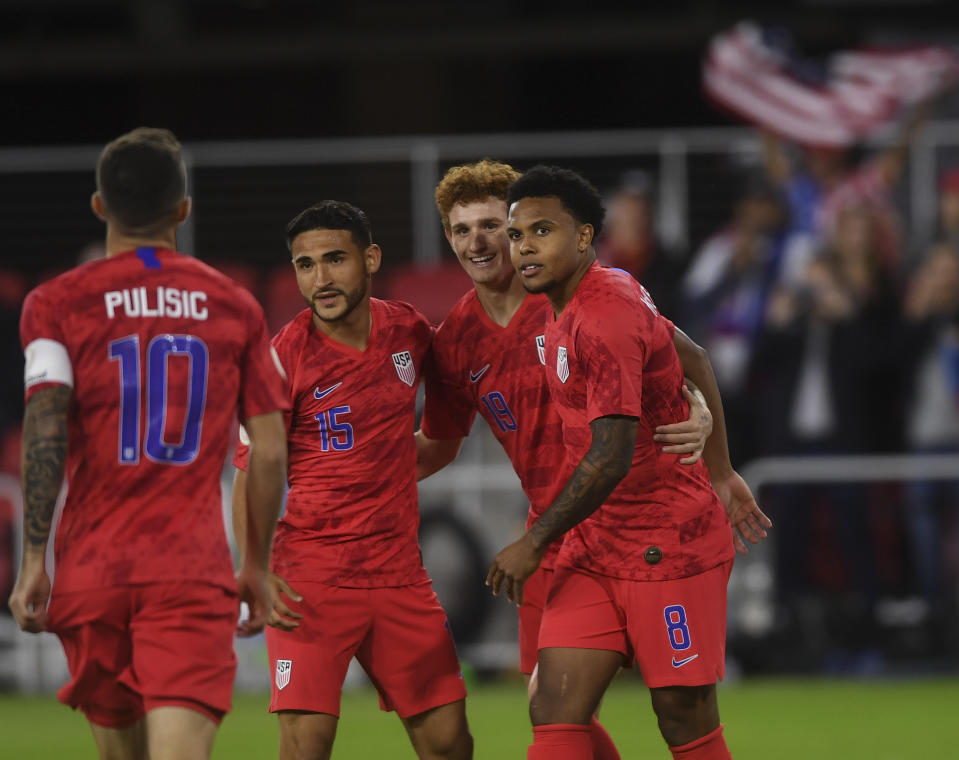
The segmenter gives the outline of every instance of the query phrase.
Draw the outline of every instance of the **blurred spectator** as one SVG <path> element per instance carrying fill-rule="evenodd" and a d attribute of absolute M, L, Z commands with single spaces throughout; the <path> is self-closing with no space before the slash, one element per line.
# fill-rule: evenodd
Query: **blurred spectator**
<path fill-rule="evenodd" d="M 959 255 L 956 248 L 944 242 L 932 247 L 910 281 L 906 294 L 904 307 L 909 339 L 907 343 L 910 353 L 903 357 L 915 370 L 914 383 L 910 397 L 906 430 L 910 449 L 918 453 L 959 453 Z M 909 484 L 906 520 L 917 589 L 924 603 L 924 612 L 939 617 L 949 600 L 941 580 L 945 573 L 942 548 L 949 533 L 959 528 L 959 482 L 916 481 Z"/>
<path fill-rule="evenodd" d="M 647 288 L 661 313 L 670 318 L 676 317 L 678 284 L 683 272 L 683 262 L 674 252 L 665 250 L 658 238 L 654 227 L 655 211 L 652 182 L 649 174 L 639 169 L 624 173 L 620 186 L 606 204 L 607 214 L 603 233 L 597 243 L 597 257 L 601 264 L 622 269 L 630 274 Z"/>
<path fill-rule="evenodd" d="M 799 284 L 780 283 L 770 296 L 761 351 L 757 358 L 757 369 L 766 376 L 762 387 L 778 399 L 767 408 L 784 410 L 787 419 L 773 422 L 763 437 L 767 451 L 810 447 L 846 452 L 893 451 L 901 449 L 902 411 L 896 400 L 901 398 L 902 367 L 894 353 L 900 332 L 900 313 L 895 281 L 883 265 L 877 239 L 880 233 L 878 214 L 867 204 L 846 206 L 838 215 L 836 227 L 824 251 L 809 264 Z"/>
<path fill-rule="evenodd" d="M 954 250 L 959 251 L 959 166 L 946 172 L 940 177 L 939 192 L 939 227 L 937 233 L 937 241 L 950 245 Z"/>
<path fill-rule="evenodd" d="M 881 265 L 891 273 L 897 273 L 902 266 L 901 243 L 901 219 L 892 197 L 892 190 L 902 173 L 909 148 L 929 113 L 929 104 L 916 108 L 895 144 L 867 159 L 862 158 L 862 146 L 846 148 L 803 145 L 788 148 L 781 139 L 768 132 L 761 132 L 764 164 L 770 179 L 782 187 L 787 200 L 790 219 L 786 258 L 782 275 L 788 280 L 795 281 L 805 270 L 813 255 L 836 233 L 842 211 L 853 206 L 867 206 L 873 214 L 873 242 Z"/>
<path fill-rule="evenodd" d="M 825 250 L 812 261 L 799 285 L 781 285 L 770 297 L 765 329 L 756 356 L 761 445 L 766 453 L 803 454 L 863 453 L 901 450 L 903 373 L 899 305 L 893 279 L 883 264 L 875 209 L 865 202 L 841 209 Z M 856 483 L 776 489 L 773 519 L 785 540 L 779 543 L 777 568 L 783 600 L 795 609 L 810 592 L 843 601 L 837 606 L 844 622 L 834 632 L 833 646 L 845 657 L 869 657 L 877 643 L 873 609 L 879 597 L 879 571 L 866 489 Z"/>
<path fill-rule="evenodd" d="M 777 274 L 784 238 L 786 211 L 781 193 L 765 179 L 755 176 L 747 184 L 746 190 L 736 205 L 731 223 L 708 240 L 693 259 L 682 283 L 682 325 L 692 338 L 708 349 L 722 394 L 729 437 L 729 448 L 735 466 L 758 455 L 752 430 L 755 408 L 748 390 L 748 372 L 756 342 L 762 327 L 769 290 Z"/>

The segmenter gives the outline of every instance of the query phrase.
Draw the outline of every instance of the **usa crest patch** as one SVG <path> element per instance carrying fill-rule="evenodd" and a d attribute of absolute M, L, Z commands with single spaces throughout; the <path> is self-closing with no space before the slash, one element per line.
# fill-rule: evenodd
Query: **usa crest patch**
<path fill-rule="evenodd" d="M 560 345 L 557 352 L 557 363 L 556 367 L 557 375 L 561 382 L 564 383 L 568 380 L 569 374 L 569 369 L 567 351 L 566 347 Z"/>
<path fill-rule="evenodd" d="M 392 354 L 392 359 L 399 379 L 406 384 L 411 387 L 413 386 L 416 378 L 416 371 L 411 354 L 408 350 Z"/>
<path fill-rule="evenodd" d="M 545 335 L 537 335 L 535 340 L 538 358 L 541 364 L 544 366 L 546 365 L 545 342 Z"/>
<path fill-rule="evenodd" d="M 281 690 L 289 684 L 291 676 L 292 661 L 288 659 L 278 659 L 276 663 L 275 679 L 275 683 L 278 689 Z"/>

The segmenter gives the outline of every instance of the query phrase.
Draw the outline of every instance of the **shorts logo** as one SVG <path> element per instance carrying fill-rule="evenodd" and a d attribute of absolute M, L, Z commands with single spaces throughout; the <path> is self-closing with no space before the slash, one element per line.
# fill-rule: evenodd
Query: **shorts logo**
<path fill-rule="evenodd" d="M 546 365 L 545 340 L 545 335 L 539 335 L 535 337 L 535 340 L 538 358 L 541 364 L 544 366 Z"/>
<path fill-rule="evenodd" d="M 568 380 L 569 374 L 569 369 L 567 353 L 567 348 L 559 345 L 557 353 L 557 360 L 556 369 L 557 375 L 561 382 L 564 383 Z"/>
<path fill-rule="evenodd" d="M 672 666 L 675 668 L 679 668 L 687 664 L 698 657 L 700 654 L 695 654 L 680 660 L 677 660 L 675 656 L 672 657 Z"/>
<path fill-rule="evenodd" d="M 291 676 L 292 661 L 288 659 L 280 659 L 276 661 L 275 683 L 279 691 L 281 690 L 289 684 Z"/>
<path fill-rule="evenodd" d="M 392 354 L 392 359 L 399 379 L 406 384 L 411 387 L 413 386 L 416 378 L 416 372 L 411 354 L 408 350 Z"/>

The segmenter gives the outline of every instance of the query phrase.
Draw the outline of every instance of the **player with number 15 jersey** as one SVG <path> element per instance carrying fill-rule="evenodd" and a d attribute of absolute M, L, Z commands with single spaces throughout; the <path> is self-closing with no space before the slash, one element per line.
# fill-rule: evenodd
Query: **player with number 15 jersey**
<path fill-rule="evenodd" d="M 408 585 L 428 580 L 420 559 L 417 533 L 419 517 L 415 482 L 416 456 L 413 436 L 416 390 L 433 331 L 426 319 L 407 304 L 370 298 L 372 325 L 369 345 L 364 352 L 330 339 L 313 327 L 311 309 L 304 310 L 276 334 L 272 344 L 286 373 L 292 410 L 288 423 L 289 459 L 289 488 L 286 511 L 276 528 L 272 570 L 292 583 L 307 581 L 350 587 L 388 587 Z M 239 446 L 234 462 L 245 468 L 246 446 Z"/>
<path fill-rule="evenodd" d="M 275 533 L 271 582 L 275 596 L 266 641 L 273 675 L 270 711 L 278 713 L 281 759 L 305 756 L 328 757 L 335 737 L 342 684 L 354 655 L 379 690 L 383 709 L 397 711 L 419 756 L 467 760 L 473 751 L 465 714 L 465 689 L 448 623 L 423 566 L 418 543 L 417 455 L 414 437 L 416 391 L 431 349 L 432 329 L 426 319 L 408 304 L 371 298 L 371 275 L 379 269 L 381 254 L 364 211 L 350 204 L 329 199 L 302 211 L 287 226 L 287 242 L 301 295 L 309 306 L 277 334 L 273 343 L 286 373 L 292 410 L 287 420 L 289 487 L 286 510 Z M 244 483 L 247 449 L 241 445 L 235 458 L 238 485 Z M 234 513 L 239 514 L 237 496 L 244 489 L 234 488 Z"/>

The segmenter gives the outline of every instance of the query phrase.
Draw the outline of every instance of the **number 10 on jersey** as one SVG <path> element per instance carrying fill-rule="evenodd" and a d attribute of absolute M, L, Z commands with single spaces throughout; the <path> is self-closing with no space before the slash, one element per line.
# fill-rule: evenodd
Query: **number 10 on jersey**
<path fill-rule="evenodd" d="M 199 451 L 202 419 L 205 406 L 209 356 L 207 346 L 197 336 L 164 334 L 153 338 L 147 347 L 145 367 L 146 427 L 142 448 L 147 458 L 159 463 L 184 465 L 194 461 Z M 119 362 L 120 384 L 120 402 L 118 460 L 122 464 L 137 464 L 140 458 L 141 390 L 145 384 L 140 369 L 140 343 L 138 334 L 111 341 L 109 345 L 109 359 Z M 183 403 L 186 394 L 183 427 L 176 442 L 167 441 L 165 437 L 168 409 L 173 395 L 174 403 Z M 170 388 L 168 358 L 181 355 L 190 361 L 186 387 Z"/>

